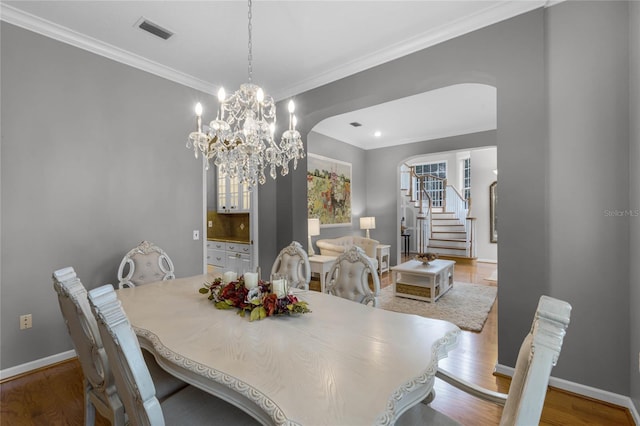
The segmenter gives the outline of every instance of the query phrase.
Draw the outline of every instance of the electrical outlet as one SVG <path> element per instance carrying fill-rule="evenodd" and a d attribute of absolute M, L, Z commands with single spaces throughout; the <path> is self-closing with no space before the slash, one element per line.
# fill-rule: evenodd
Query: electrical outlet
<path fill-rule="evenodd" d="M 193 230 L 193 240 L 199 240 L 199 230 Z"/>
<path fill-rule="evenodd" d="M 32 328 L 32 314 L 27 314 L 25 315 L 21 315 L 20 318 L 20 329 L 22 330 Z"/>
<path fill-rule="evenodd" d="M 209 228 L 213 227 L 213 221 L 211 220 L 208 221 L 208 226 Z"/>

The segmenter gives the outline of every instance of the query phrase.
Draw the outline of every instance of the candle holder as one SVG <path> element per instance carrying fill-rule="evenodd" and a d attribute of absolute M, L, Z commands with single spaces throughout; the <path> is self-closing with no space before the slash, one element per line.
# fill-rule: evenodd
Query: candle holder
<path fill-rule="evenodd" d="M 277 295 L 278 300 L 287 296 L 289 292 L 288 286 L 289 282 L 288 276 L 284 274 L 271 274 L 271 292 Z"/>

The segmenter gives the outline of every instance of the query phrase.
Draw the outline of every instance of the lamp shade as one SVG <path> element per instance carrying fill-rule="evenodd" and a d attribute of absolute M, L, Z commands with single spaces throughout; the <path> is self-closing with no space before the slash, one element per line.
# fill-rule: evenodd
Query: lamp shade
<path fill-rule="evenodd" d="M 376 228 L 375 223 L 375 217 L 364 217 L 360 218 L 360 229 L 365 229 L 367 230 Z"/>
<path fill-rule="evenodd" d="M 309 236 L 316 236 L 320 235 L 320 222 L 318 218 L 309 218 L 308 221 L 308 232 Z"/>

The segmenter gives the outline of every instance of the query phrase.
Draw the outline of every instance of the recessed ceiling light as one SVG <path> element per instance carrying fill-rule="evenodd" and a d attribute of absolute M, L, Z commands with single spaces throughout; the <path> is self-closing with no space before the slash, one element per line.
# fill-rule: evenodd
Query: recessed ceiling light
<path fill-rule="evenodd" d="M 381 131 L 375 131 L 374 136 L 376 137 L 380 137 L 381 135 Z"/>

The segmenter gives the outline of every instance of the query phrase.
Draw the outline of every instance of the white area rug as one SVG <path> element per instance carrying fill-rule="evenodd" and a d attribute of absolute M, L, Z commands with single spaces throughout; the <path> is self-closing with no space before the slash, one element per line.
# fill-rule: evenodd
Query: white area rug
<path fill-rule="evenodd" d="M 378 298 L 378 307 L 387 310 L 418 315 L 431 318 L 446 320 L 455 324 L 462 329 L 472 331 L 481 331 L 488 316 L 489 312 L 495 301 L 498 287 L 458 282 L 455 282 L 452 288 L 436 302 L 432 303 L 400 297 L 394 297 L 393 292 L 393 285 L 388 286 L 382 289 Z"/>

